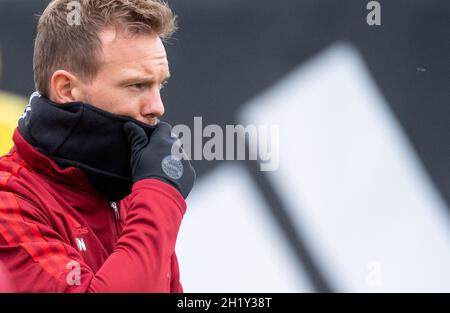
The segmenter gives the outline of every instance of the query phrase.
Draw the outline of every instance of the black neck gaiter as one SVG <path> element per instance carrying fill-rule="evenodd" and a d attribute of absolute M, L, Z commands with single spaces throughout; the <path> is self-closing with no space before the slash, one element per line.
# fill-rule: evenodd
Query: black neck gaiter
<path fill-rule="evenodd" d="M 140 125 L 150 137 L 155 127 L 147 125 L 128 117 L 111 114 L 86 103 L 74 102 L 61 105 L 54 103 L 45 97 L 35 93 L 31 98 L 26 111 L 19 121 L 19 130 L 25 140 L 42 153 L 54 160 L 61 168 L 75 167 L 85 172 L 90 181 L 96 189 L 110 201 L 119 201 L 131 192 L 132 182 L 130 160 L 131 151 L 127 137 L 123 130 L 123 125 L 127 122 L 132 121 Z"/>

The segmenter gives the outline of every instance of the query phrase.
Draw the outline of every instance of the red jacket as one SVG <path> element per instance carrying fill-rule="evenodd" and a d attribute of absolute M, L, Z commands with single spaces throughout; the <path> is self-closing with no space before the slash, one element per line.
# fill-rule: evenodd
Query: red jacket
<path fill-rule="evenodd" d="M 178 262 L 174 251 L 179 228 L 186 209 L 185 201 L 175 188 L 158 180 L 149 179 L 138 182 L 133 187 L 132 193 L 119 203 L 110 203 L 95 191 L 82 171 L 73 167 L 62 169 L 51 160 L 26 142 L 16 128 L 13 138 L 15 145 L 7 156 L 0 158 L 0 260 L 10 275 L 16 292 L 183 292 L 179 277 Z"/>
<path fill-rule="evenodd" d="M 1 263 L 0 264 L 0 293 L 10 293 L 14 292 L 14 289 L 12 287 L 10 278 L 7 272 Z"/>

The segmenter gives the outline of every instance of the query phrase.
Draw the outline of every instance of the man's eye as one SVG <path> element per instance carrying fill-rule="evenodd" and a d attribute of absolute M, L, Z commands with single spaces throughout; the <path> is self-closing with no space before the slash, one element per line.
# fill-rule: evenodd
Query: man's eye
<path fill-rule="evenodd" d="M 140 90 L 146 87 L 144 86 L 146 85 L 139 83 L 138 84 L 134 84 L 127 86 L 130 88 Z"/>

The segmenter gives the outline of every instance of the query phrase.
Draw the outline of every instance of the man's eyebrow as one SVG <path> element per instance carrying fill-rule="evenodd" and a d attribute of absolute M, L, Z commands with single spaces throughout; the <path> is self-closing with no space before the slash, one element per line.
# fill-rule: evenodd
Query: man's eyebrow
<path fill-rule="evenodd" d="M 151 84 L 155 82 L 155 79 L 152 77 L 148 77 L 136 76 L 134 77 L 130 77 L 125 79 L 120 82 L 121 85 L 134 84 L 132 83 L 147 84 Z M 170 78 L 171 78 L 171 74 L 169 72 L 166 77 L 163 81 L 162 83 L 167 83 Z"/>

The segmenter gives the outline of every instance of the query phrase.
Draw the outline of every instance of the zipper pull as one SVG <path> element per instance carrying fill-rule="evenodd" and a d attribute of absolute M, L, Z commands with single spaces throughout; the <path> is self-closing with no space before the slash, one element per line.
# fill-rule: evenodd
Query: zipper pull
<path fill-rule="evenodd" d="M 113 209 L 114 215 L 116 220 L 119 221 L 120 219 L 120 214 L 117 203 L 115 202 L 111 202 L 111 208 Z"/>

